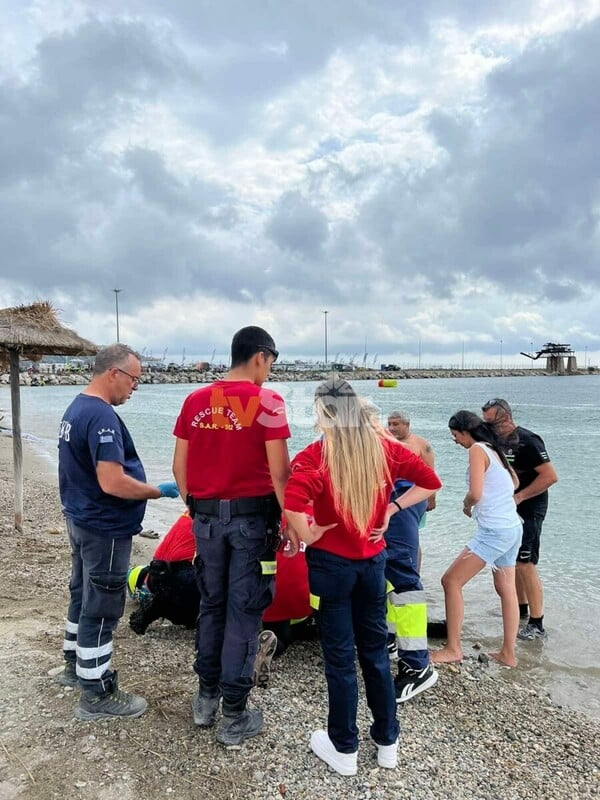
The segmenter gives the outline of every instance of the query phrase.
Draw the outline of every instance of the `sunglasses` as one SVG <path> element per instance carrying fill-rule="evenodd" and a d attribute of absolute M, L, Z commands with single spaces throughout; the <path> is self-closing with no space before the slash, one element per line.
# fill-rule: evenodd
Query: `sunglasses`
<path fill-rule="evenodd" d="M 269 346 L 263 345 L 265 346 L 259 346 L 259 352 L 264 351 L 270 353 L 273 357 L 275 361 L 278 359 L 279 355 L 279 351 Z"/>
<path fill-rule="evenodd" d="M 508 414 L 509 409 L 508 409 L 506 401 L 496 398 L 488 401 L 482 406 L 482 411 L 486 412 L 490 409 L 496 407 L 500 408 Z"/>
<path fill-rule="evenodd" d="M 124 374 L 130 378 L 132 382 L 132 386 L 135 390 L 139 385 L 140 378 L 132 375 L 126 371 L 120 368 L 114 368 L 118 371 Z"/>

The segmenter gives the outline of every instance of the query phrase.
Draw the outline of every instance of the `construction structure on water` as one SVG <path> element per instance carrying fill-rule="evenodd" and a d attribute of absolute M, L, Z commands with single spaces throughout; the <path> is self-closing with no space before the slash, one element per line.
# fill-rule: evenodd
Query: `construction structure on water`
<path fill-rule="evenodd" d="M 533 360 L 546 357 L 546 371 L 555 374 L 574 373 L 578 372 L 576 354 L 572 349 L 570 344 L 556 343 L 549 342 L 543 345 L 542 348 L 534 353 L 521 352 L 521 354 Z"/>

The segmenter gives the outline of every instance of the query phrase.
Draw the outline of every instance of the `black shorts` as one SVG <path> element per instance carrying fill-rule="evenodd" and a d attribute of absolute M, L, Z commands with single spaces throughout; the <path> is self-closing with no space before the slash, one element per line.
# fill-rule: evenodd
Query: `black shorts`
<path fill-rule="evenodd" d="M 523 517 L 523 532 L 521 545 L 517 557 L 517 563 L 531 563 L 535 565 L 539 562 L 540 540 L 544 518 L 541 514 L 531 516 Z"/>

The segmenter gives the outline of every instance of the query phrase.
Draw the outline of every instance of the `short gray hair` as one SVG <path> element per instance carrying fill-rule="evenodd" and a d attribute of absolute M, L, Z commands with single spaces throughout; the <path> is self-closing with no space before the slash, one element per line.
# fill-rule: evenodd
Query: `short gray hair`
<path fill-rule="evenodd" d="M 410 424 L 410 416 L 406 412 L 399 410 L 393 411 L 388 414 L 388 421 L 392 419 L 397 419 L 406 424 Z"/>
<path fill-rule="evenodd" d="M 93 375 L 100 375 L 115 367 L 119 367 L 127 363 L 131 355 L 139 361 L 141 361 L 141 356 L 134 350 L 130 347 L 124 344 L 116 343 L 103 348 L 97 353 L 93 369 Z"/>

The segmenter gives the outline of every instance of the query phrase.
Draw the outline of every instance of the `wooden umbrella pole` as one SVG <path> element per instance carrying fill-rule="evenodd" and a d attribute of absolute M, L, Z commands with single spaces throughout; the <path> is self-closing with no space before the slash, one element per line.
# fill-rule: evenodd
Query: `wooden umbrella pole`
<path fill-rule="evenodd" d="M 9 348 L 10 360 L 10 382 L 11 392 L 12 428 L 15 491 L 15 529 L 19 532 L 23 533 L 23 457 L 21 431 L 21 415 L 19 373 L 19 353 L 17 349 Z"/>

